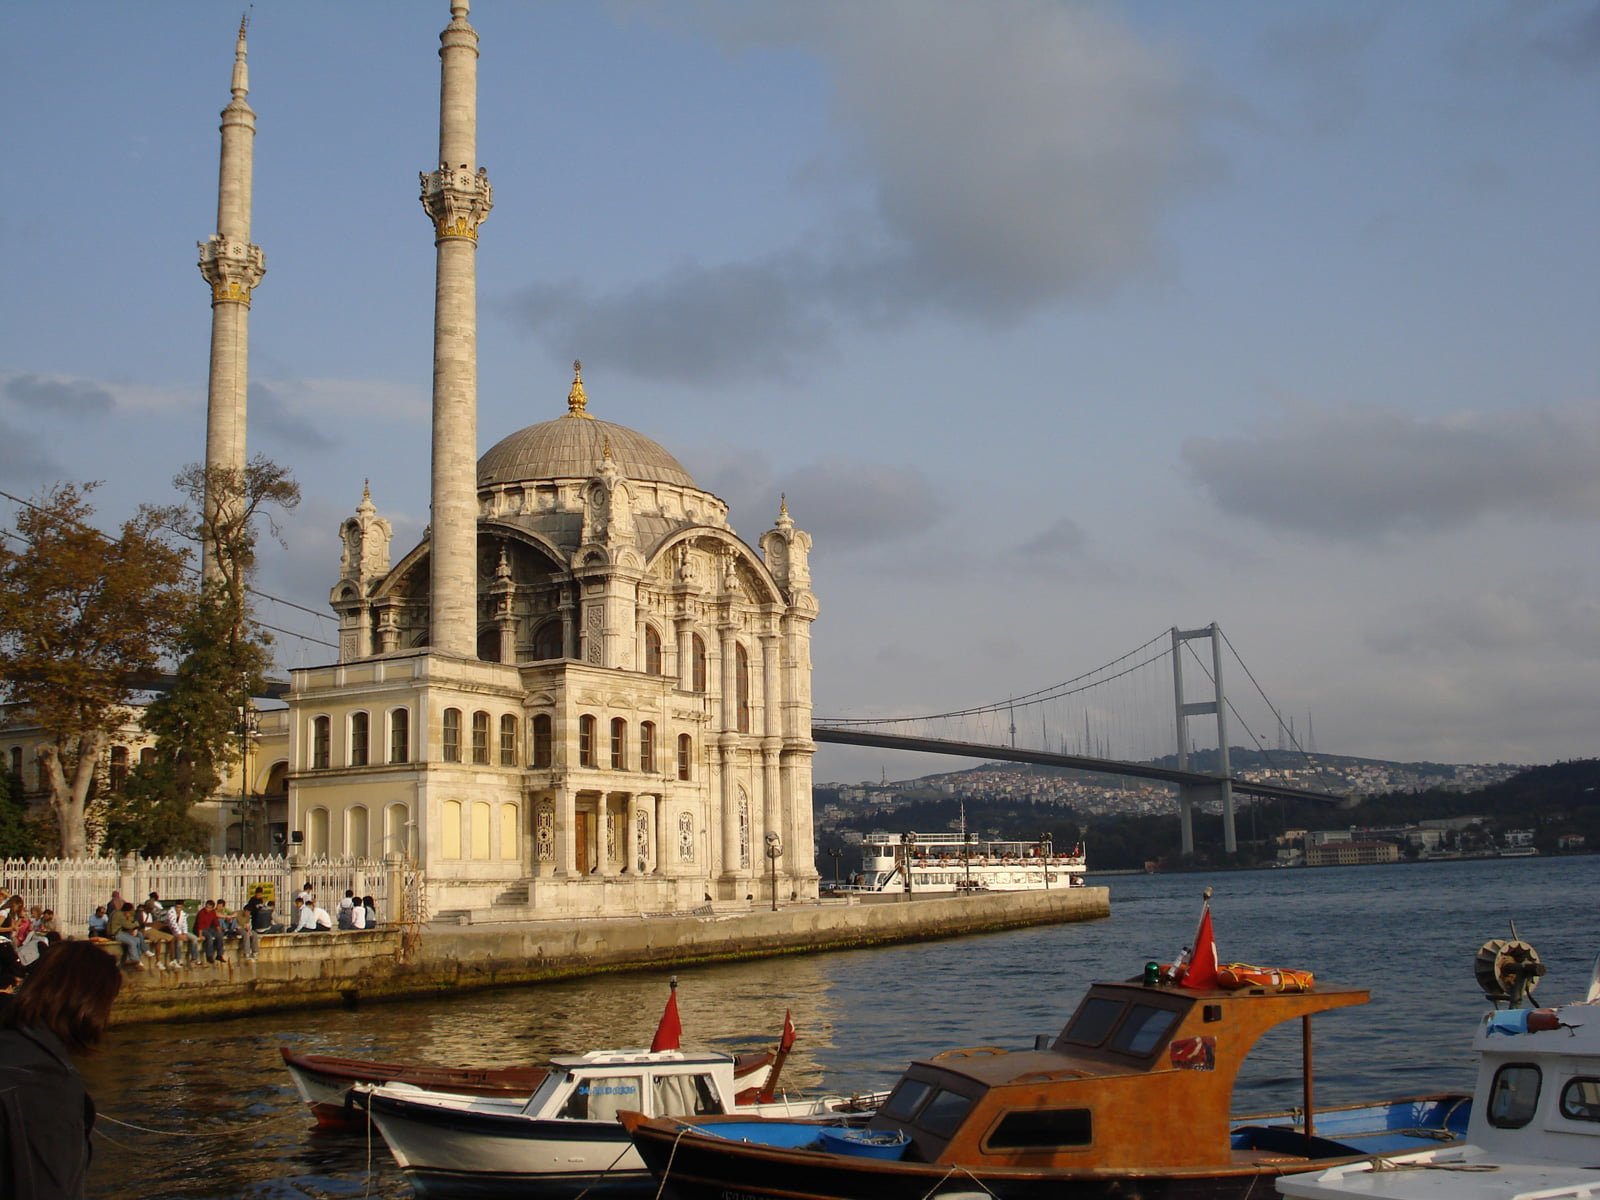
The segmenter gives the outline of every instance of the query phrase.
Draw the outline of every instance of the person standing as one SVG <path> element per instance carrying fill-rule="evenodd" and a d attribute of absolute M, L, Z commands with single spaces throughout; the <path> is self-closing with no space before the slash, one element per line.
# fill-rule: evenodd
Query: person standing
<path fill-rule="evenodd" d="M 45 956 L 20 988 L 0 1019 L 0 1194 L 14 1200 L 82 1200 L 92 1153 L 90 1137 L 95 1118 L 94 1105 L 72 1059 L 94 1048 L 103 1034 L 123 978 L 113 958 L 88 941 L 66 941 Z"/>

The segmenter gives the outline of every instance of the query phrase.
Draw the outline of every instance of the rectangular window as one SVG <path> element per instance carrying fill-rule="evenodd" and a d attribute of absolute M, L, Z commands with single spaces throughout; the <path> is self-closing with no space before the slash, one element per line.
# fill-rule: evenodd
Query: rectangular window
<path fill-rule="evenodd" d="M 394 763 L 404 763 L 409 761 L 409 709 L 395 709 L 390 714 L 390 745 L 389 762 Z"/>
<path fill-rule="evenodd" d="M 369 718 L 367 712 L 352 713 L 350 734 L 351 738 L 350 765 L 357 767 L 367 766 L 369 759 Z"/>
<path fill-rule="evenodd" d="M 953 1135 L 965 1119 L 972 1106 L 970 1099 L 956 1092 L 941 1090 L 923 1108 L 916 1122 L 919 1127 L 937 1136 L 947 1138 Z"/>
<path fill-rule="evenodd" d="M 553 725 L 552 718 L 546 714 L 539 714 L 533 718 L 533 741 L 532 764 L 535 768 L 549 768 L 552 764 L 552 733 Z"/>
<path fill-rule="evenodd" d="M 313 769 L 328 769 L 330 762 L 331 720 L 326 716 L 319 716 L 313 720 Z"/>
<path fill-rule="evenodd" d="M 619 717 L 611 721 L 611 740 L 610 755 L 611 769 L 616 770 L 626 770 L 625 756 L 626 742 L 626 722 Z"/>
<path fill-rule="evenodd" d="M 652 772 L 656 771 L 654 747 L 655 729 L 653 722 L 642 722 L 640 726 L 640 758 L 639 767 L 642 772 Z"/>
<path fill-rule="evenodd" d="M 517 719 L 508 712 L 500 718 L 500 766 L 505 767 L 513 767 L 517 765 Z"/>
<path fill-rule="evenodd" d="M 594 744 L 596 720 L 594 716 L 585 714 L 579 717 L 579 766 L 584 767 L 593 767 L 595 763 L 595 748 Z"/>
<path fill-rule="evenodd" d="M 458 763 L 462 761 L 461 729 L 461 713 L 459 709 L 447 708 L 443 714 L 443 761 Z"/>
<path fill-rule="evenodd" d="M 1008 1112 L 987 1139 L 983 1149 L 990 1152 L 1013 1150 L 1048 1149 L 1089 1145 L 1092 1141 L 1092 1117 L 1089 1109 L 1041 1109 Z"/>
<path fill-rule="evenodd" d="M 618 1112 L 625 1110 L 642 1110 L 642 1076 L 596 1076 L 580 1080 L 559 1115 L 568 1119 L 614 1121 Z"/>
<path fill-rule="evenodd" d="M 472 760 L 474 764 L 485 765 L 489 764 L 489 713 L 480 710 L 473 713 L 472 722 Z"/>
<path fill-rule="evenodd" d="M 934 1089 L 933 1085 L 923 1081 L 903 1079 L 895 1088 L 881 1109 L 883 1115 L 898 1121 L 909 1121 Z"/>
<path fill-rule="evenodd" d="M 1521 1128 L 1529 1123 L 1536 1112 L 1541 1083 L 1541 1072 L 1536 1065 L 1529 1063 L 1509 1063 L 1497 1069 L 1491 1084 L 1488 1113 L 1489 1124 L 1497 1128 Z"/>
<path fill-rule="evenodd" d="M 1095 1046 L 1101 1044 L 1126 1006 L 1120 1001 L 1097 997 L 1086 1000 L 1060 1039 L 1076 1045 Z"/>
<path fill-rule="evenodd" d="M 1112 1040 L 1111 1048 L 1130 1055 L 1145 1056 L 1153 1052 L 1177 1020 L 1177 1013 L 1171 1010 L 1142 1004 L 1135 1004 Z"/>

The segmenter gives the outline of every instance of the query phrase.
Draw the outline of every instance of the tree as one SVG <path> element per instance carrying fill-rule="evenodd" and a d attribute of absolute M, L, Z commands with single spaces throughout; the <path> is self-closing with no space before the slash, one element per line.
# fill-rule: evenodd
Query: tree
<path fill-rule="evenodd" d="M 0 770 L 0 858 L 31 857 L 37 850 L 34 833 L 27 819 L 26 805 L 21 796 L 20 781 L 7 770 Z"/>
<path fill-rule="evenodd" d="M 62 484 L 19 512 L 16 523 L 23 550 L 0 543 L 0 694 L 38 724 L 45 736 L 36 755 L 45 780 L 63 857 L 82 857 L 87 851 L 85 814 L 101 757 L 114 728 L 129 719 L 132 696 L 156 672 L 181 626 L 188 604 L 184 552 L 171 543 L 159 513 L 142 507 L 114 539 L 89 525 L 94 511 L 85 498 L 95 485 Z"/>

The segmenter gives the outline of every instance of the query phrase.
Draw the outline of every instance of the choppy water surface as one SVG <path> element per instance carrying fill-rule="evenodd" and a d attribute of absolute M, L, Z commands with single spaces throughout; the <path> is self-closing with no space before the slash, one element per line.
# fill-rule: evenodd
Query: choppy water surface
<path fill-rule="evenodd" d="M 773 1043 L 788 1007 L 801 1035 L 784 1077 L 790 1091 L 853 1091 L 887 1086 L 910 1058 L 964 1045 L 1030 1046 L 1035 1033 L 1057 1032 L 1090 980 L 1134 976 L 1148 958 L 1170 960 L 1193 934 L 1201 889 L 1211 883 L 1217 940 L 1222 959 L 1308 968 L 1322 981 L 1370 987 L 1372 1004 L 1317 1018 L 1315 1041 L 1318 1103 L 1471 1085 L 1470 1033 L 1484 1005 L 1472 978 L 1472 956 L 1483 940 L 1508 936 L 1511 918 L 1550 966 L 1538 998 L 1548 1003 L 1581 995 L 1600 937 L 1593 915 L 1600 857 L 1111 878 L 1112 914 L 1108 920 L 897 947 L 678 971 L 685 1044 L 739 1051 Z M 90 1195 L 98 1197 L 406 1197 L 412 1193 L 379 1140 L 316 1134 L 280 1062 L 277 1046 L 384 1058 L 499 1065 L 565 1051 L 647 1044 L 668 993 L 664 971 L 345 1011 L 281 1011 L 244 1018 L 116 1030 L 85 1070 L 101 1113 Z M 1293 1021 L 1268 1035 L 1247 1064 L 1235 1097 L 1238 1112 L 1291 1106 L 1297 1099 L 1301 1031 Z"/>

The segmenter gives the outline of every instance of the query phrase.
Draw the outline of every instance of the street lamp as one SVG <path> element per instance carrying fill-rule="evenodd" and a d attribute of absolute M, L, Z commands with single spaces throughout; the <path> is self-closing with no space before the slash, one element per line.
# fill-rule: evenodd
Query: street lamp
<path fill-rule="evenodd" d="M 1040 842 L 1043 856 L 1044 884 L 1045 890 L 1049 890 L 1050 870 L 1050 861 L 1053 843 L 1053 835 L 1048 831 L 1041 833 Z"/>
<path fill-rule="evenodd" d="M 918 837 L 914 831 L 907 831 L 901 835 L 903 884 L 905 896 L 909 900 L 913 895 L 912 872 L 912 850 Z"/>
<path fill-rule="evenodd" d="M 769 885 L 771 892 L 771 910 L 776 912 L 776 864 L 782 853 L 781 839 L 776 831 L 768 831 L 765 836 L 766 845 L 765 854 L 769 863 Z"/>
<path fill-rule="evenodd" d="M 259 737 L 259 715 L 247 703 L 236 707 L 241 754 L 240 809 L 240 854 L 250 853 L 248 842 L 253 813 L 253 802 L 249 766 L 251 741 Z"/>
<path fill-rule="evenodd" d="M 842 857 L 844 853 L 843 849 L 839 847 L 827 848 L 826 854 L 834 861 L 835 875 L 835 889 L 838 888 L 840 881 L 840 872 L 839 861 Z"/>

